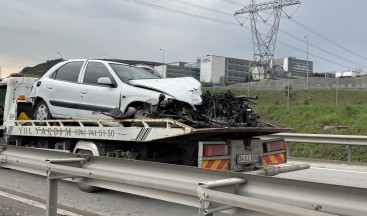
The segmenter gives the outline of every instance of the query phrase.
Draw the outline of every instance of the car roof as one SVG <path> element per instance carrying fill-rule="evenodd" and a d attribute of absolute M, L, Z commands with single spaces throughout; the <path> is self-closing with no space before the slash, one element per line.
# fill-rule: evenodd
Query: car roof
<path fill-rule="evenodd" d="M 81 61 L 93 61 L 100 62 L 111 63 L 124 65 L 129 66 L 136 67 L 135 65 L 131 65 L 129 64 L 123 63 L 116 61 L 107 60 L 97 59 L 71 59 L 63 61 L 64 63 L 68 62 Z"/>

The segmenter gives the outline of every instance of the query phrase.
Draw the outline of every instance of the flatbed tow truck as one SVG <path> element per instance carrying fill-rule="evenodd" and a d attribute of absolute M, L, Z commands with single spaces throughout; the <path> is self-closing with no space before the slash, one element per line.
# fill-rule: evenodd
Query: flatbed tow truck
<path fill-rule="evenodd" d="M 99 119 L 77 120 L 60 119 L 42 120 L 32 120 L 33 116 L 32 102 L 29 97 L 32 85 L 37 79 L 28 77 L 10 77 L 2 80 L 0 84 L 0 89 L 2 97 L 3 119 L 2 128 L 6 144 L 29 147 L 53 149 L 52 150 L 101 156 L 161 162 L 195 166 L 208 169 L 239 171 L 250 171 L 262 168 L 267 165 L 286 163 L 286 145 L 283 139 L 264 140 L 254 137 L 275 133 L 289 131 L 288 129 L 273 127 L 195 128 L 171 119 L 129 119 L 121 120 Z"/>

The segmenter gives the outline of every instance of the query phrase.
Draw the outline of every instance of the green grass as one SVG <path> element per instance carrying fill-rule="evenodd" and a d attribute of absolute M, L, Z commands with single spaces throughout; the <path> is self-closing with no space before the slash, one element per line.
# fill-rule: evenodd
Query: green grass
<path fill-rule="evenodd" d="M 261 120 L 286 128 L 293 128 L 294 133 L 342 134 L 345 135 L 367 135 L 367 90 L 339 90 L 338 105 L 336 105 L 336 94 L 335 89 L 311 89 L 307 90 L 291 90 L 292 96 L 290 106 L 287 108 L 287 98 L 285 90 L 263 90 L 251 91 L 250 95 L 259 97 L 258 104 L 250 106 L 261 116 Z M 303 157 L 320 159 L 347 160 L 348 151 L 346 146 L 308 144 L 290 143 L 291 149 L 291 155 L 297 157 Z M 353 149 L 353 161 L 367 162 L 367 147 L 355 146 Z M 237 95 L 247 95 L 247 89 L 235 89 L 231 91 Z M 344 126 L 343 129 L 324 130 L 325 126 Z M 209 89 L 203 89 L 203 90 L 218 91 L 227 91 L 224 89 Z"/>

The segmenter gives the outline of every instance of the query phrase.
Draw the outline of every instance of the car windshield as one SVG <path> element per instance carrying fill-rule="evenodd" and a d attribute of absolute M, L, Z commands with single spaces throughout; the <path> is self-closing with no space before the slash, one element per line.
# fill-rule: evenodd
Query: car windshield
<path fill-rule="evenodd" d="M 147 70 L 144 69 L 120 64 L 116 64 L 110 63 L 110 65 L 116 73 L 118 76 L 124 83 L 128 83 L 130 81 L 128 80 L 143 79 L 159 79 L 160 77 Z"/>

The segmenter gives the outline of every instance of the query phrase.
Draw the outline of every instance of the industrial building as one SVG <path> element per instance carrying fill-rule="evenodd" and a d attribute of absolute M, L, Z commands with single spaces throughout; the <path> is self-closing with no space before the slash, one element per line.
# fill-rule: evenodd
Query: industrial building
<path fill-rule="evenodd" d="M 200 59 L 196 62 L 189 63 L 187 62 L 177 62 L 166 64 L 155 66 L 154 69 L 158 72 L 164 77 L 168 78 L 181 77 L 192 77 L 198 80 L 200 79 Z"/>
<path fill-rule="evenodd" d="M 232 58 L 212 55 L 208 55 L 201 58 L 200 75 L 200 81 L 204 83 L 210 83 L 215 85 L 220 84 L 220 85 L 240 83 L 244 82 L 250 78 L 249 71 L 251 67 L 252 61 L 248 60 Z"/>
<path fill-rule="evenodd" d="M 314 62 L 305 60 L 297 59 L 294 57 L 288 57 L 280 59 L 275 59 L 273 63 L 273 67 L 275 72 L 274 76 L 277 77 L 284 77 L 290 75 L 288 76 L 297 77 L 304 77 L 311 76 L 313 75 L 313 63 Z"/>
<path fill-rule="evenodd" d="M 122 60 L 122 62 L 130 64 L 142 64 L 151 66 L 164 77 L 168 78 L 181 77 L 193 77 L 204 84 L 213 85 L 227 85 L 246 82 L 249 80 L 258 80 L 265 79 L 269 77 L 273 77 L 277 78 L 290 76 L 295 77 L 306 77 L 308 72 L 308 76 L 313 76 L 313 62 L 305 60 L 297 59 L 294 57 L 290 57 L 279 59 L 275 59 L 271 64 L 269 74 L 264 72 L 262 68 L 254 68 L 255 64 L 252 60 L 248 60 L 212 55 L 208 55 L 197 59 L 196 62 L 176 62 L 164 64 L 157 62 Z"/>

